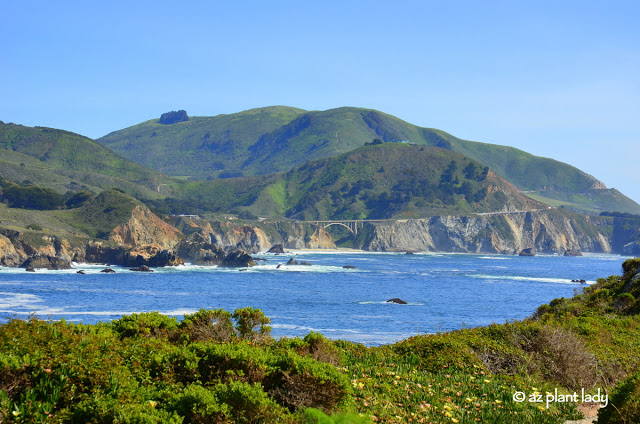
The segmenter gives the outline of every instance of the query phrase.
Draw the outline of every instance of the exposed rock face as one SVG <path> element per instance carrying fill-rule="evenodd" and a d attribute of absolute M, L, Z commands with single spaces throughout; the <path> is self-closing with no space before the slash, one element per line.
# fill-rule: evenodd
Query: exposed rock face
<path fill-rule="evenodd" d="M 137 205 L 133 210 L 130 218 L 126 223 L 119 226 L 114 229 L 112 234 L 109 238 L 120 245 L 125 246 L 132 246 L 153 245 L 163 249 L 171 249 L 176 246 L 183 237 L 181 232 L 152 213 L 149 209 L 141 205 Z"/>
<path fill-rule="evenodd" d="M 41 268 L 57 270 L 67 269 L 71 269 L 71 259 L 67 256 L 51 256 L 40 252 L 35 255 L 27 259 L 21 266 L 26 268 L 30 267 L 36 269 Z"/>
<path fill-rule="evenodd" d="M 147 245 L 134 248 L 125 252 L 123 263 L 124 266 L 149 266 L 156 267 L 171 266 L 184 265 L 184 260 L 172 252 L 153 245 Z"/>
<path fill-rule="evenodd" d="M 317 228 L 312 234 L 305 239 L 305 247 L 312 249 L 330 249 L 337 248 L 331 236 L 328 232 L 321 228 Z"/>
<path fill-rule="evenodd" d="M 267 252 L 267 253 L 271 253 L 284 254 L 284 248 L 283 244 L 274 244 Z"/>
<path fill-rule="evenodd" d="M 5 266 L 12 267 L 16 267 L 22 264 L 26 258 L 22 255 L 17 252 L 14 246 L 8 238 L 0 234 L 0 265 Z"/>
<path fill-rule="evenodd" d="M 570 256 L 574 257 L 583 256 L 581 252 L 578 250 L 567 250 L 564 252 L 564 256 Z"/>
<path fill-rule="evenodd" d="M 241 250 L 236 251 L 232 252 L 225 257 L 220 266 L 225 267 L 250 267 L 256 265 L 256 264 L 252 257 L 246 252 Z"/>
<path fill-rule="evenodd" d="M 220 221 L 208 222 L 198 218 L 188 217 L 179 217 L 175 223 L 189 238 L 199 233 L 201 240 L 198 242 L 203 242 L 215 247 L 229 251 L 236 249 L 241 249 L 251 253 L 268 250 L 272 244 L 263 230 L 258 227 L 247 225 L 241 225 L 235 222 L 229 221 Z"/>
<path fill-rule="evenodd" d="M 178 255 L 184 258 L 189 262 L 196 265 L 207 265 L 205 266 L 219 265 L 225 257 L 225 253 L 224 250 L 211 243 L 200 233 L 193 233 L 179 244 L 177 250 Z"/>
<path fill-rule="evenodd" d="M 215 232 L 211 234 L 212 243 L 220 247 L 230 247 L 247 251 L 248 252 L 255 253 L 269 249 L 271 246 L 269 239 L 262 229 L 248 225 L 238 226 L 229 225 L 227 231 L 216 234 Z"/>
<path fill-rule="evenodd" d="M 601 224 L 597 217 L 590 218 L 593 222 L 576 223 L 567 215 L 557 211 L 544 211 L 483 216 L 440 216 L 418 220 L 398 221 L 387 223 L 365 224 L 367 235 L 359 247 L 365 250 L 380 251 L 389 251 L 412 250 L 481 253 L 513 253 L 529 247 L 544 253 L 558 253 L 571 250 L 608 253 L 612 250 L 609 241 L 598 229 Z M 590 234 L 580 228 L 588 225 Z"/>
<path fill-rule="evenodd" d="M 535 256 L 535 254 L 532 249 L 533 248 L 524 248 L 519 254 L 519 256 Z"/>

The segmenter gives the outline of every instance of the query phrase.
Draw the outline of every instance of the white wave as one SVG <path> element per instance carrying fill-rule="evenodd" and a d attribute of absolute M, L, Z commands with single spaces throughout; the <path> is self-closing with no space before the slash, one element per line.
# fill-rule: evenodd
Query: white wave
<path fill-rule="evenodd" d="M 305 326 L 304 326 L 288 324 L 279 324 L 275 323 L 277 324 L 271 324 L 271 327 L 275 329 L 296 330 L 313 331 L 318 332 L 322 330 Z"/>
<path fill-rule="evenodd" d="M 514 259 L 512 257 L 494 256 L 481 256 L 480 259 L 497 260 L 510 260 Z"/>
<path fill-rule="evenodd" d="M 579 282 L 572 282 L 571 279 L 559 278 L 536 277 L 518 276 L 502 276 L 479 274 L 471 274 L 467 275 L 467 277 L 492 280 L 505 280 L 524 281 L 528 281 L 550 283 L 563 284 L 584 285 Z M 594 284 L 596 281 L 586 281 L 586 284 Z"/>
<path fill-rule="evenodd" d="M 32 294 L 19 293 L 7 292 L 0 292 L 0 308 L 40 308 L 43 306 L 39 305 L 45 301 L 41 298 Z"/>

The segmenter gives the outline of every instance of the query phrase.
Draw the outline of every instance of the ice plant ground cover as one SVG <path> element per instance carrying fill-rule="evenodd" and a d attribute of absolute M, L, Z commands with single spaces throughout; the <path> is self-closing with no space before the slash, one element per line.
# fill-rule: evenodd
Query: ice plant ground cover
<path fill-rule="evenodd" d="M 270 338 L 269 319 L 257 309 L 243 307 L 233 313 L 221 310 L 201 310 L 179 321 L 153 312 L 126 316 L 109 323 L 86 325 L 36 319 L 12 320 L 0 327 L 0 418 L 1 422 L 184 423 L 229 422 L 264 423 L 379 422 L 495 423 L 504 422 L 558 423 L 579 417 L 575 403 L 514 402 L 515 392 L 544 395 L 558 390 L 566 394 L 582 389 L 592 393 L 601 388 L 611 393 L 609 405 L 601 411 L 600 422 L 638 422 L 640 327 L 640 297 L 639 260 L 627 260 L 623 266 L 624 275 L 602 279 L 571 299 L 557 299 L 541 307 L 530 320 L 413 337 L 391 345 L 372 347 L 345 341 L 331 341 L 314 332 L 303 338 Z"/>

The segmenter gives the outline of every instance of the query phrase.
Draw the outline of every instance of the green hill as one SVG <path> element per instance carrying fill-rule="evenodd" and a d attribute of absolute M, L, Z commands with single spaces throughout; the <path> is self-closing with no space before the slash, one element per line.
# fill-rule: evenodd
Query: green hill
<path fill-rule="evenodd" d="M 634 213 L 640 213 L 640 206 L 617 191 L 608 189 L 598 180 L 574 167 L 551 159 L 538 157 L 514 148 L 459 139 L 443 131 L 415 126 L 390 115 L 375 110 L 349 107 L 310 112 L 281 106 L 275 106 L 215 117 L 194 117 L 185 122 L 163 125 L 156 119 L 104 136 L 99 142 L 139 163 L 170 175 L 202 180 L 221 177 L 260 175 L 287 171 L 310 160 L 334 156 L 351 151 L 377 138 L 387 142 L 407 141 L 415 144 L 442 147 L 465 155 L 482 163 L 532 197 L 555 206 L 563 205 L 573 209 L 591 213 L 605 210 Z"/>
<path fill-rule="evenodd" d="M 169 180 L 166 176 L 128 160 L 86 137 L 65 131 L 40 127 L 28 127 L 20 125 L 0 123 L 0 177 L 18 183 L 50 187 L 61 193 L 69 191 L 90 190 L 97 192 L 105 188 L 118 187 L 129 194 L 142 199 L 153 199 L 158 197 L 157 187 Z"/>
<path fill-rule="evenodd" d="M 233 210 L 240 211 L 245 210 L 260 216 L 274 217 L 283 216 L 296 219 L 345 219 L 412 218 L 443 214 L 460 214 L 506 210 L 527 210 L 545 207 L 521 195 L 511 185 L 479 163 L 454 152 L 439 148 L 411 145 L 403 143 L 384 143 L 379 145 L 365 146 L 338 156 L 311 161 L 286 173 L 203 182 L 182 182 L 179 190 L 188 203 L 196 204 L 203 209 L 226 211 Z"/>
<path fill-rule="evenodd" d="M 305 111 L 293 108 L 276 106 L 250 110 L 230 115 L 220 115 L 212 117 L 190 117 L 188 121 L 179 122 L 169 125 L 161 124 L 158 119 L 150 120 L 122 130 L 111 133 L 99 139 L 100 143 L 140 164 L 173 176 L 192 176 L 198 179 L 206 179 L 211 176 L 239 176 L 248 157 L 249 149 L 261 135 L 270 133 L 289 123 Z"/>

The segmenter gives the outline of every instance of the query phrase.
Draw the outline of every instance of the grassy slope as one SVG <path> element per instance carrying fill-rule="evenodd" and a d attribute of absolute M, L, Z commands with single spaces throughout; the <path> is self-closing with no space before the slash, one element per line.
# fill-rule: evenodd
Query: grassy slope
<path fill-rule="evenodd" d="M 112 152 L 100 144 L 85 137 L 65 131 L 39 127 L 28 127 L 12 124 L 0 124 L 0 176 L 13 181 L 22 182 L 27 179 L 38 185 L 51 187 L 63 193 L 69 190 L 73 191 L 86 188 L 96 191 L 103 188 L 117 187 L 137 197 L 144 198 L 157 198 L 156 186 L 167 181 L 167 177 L 155 171 L 147 169 Z"/>
<path fill-rule="evenodd" d="M 0 227 L 4 229 L 15 230 L 27 233 L 39 235 L 41 239 L 43 235 L 54 236 L 69 239 L 105 238 L 117 226 L 124 223 L 130 218 L 132 209 L 142 203 L 131 197 L 114 190 L 105 190 L 91 199 L 78 208 L 63 210 L 31 210 L 15 208 L 9 208 L 0 202 Z M 28 229 L 30 225 L 40 226 L 42 230 L 33 231 Z"/>
<path fill-rule="evenodd" d="M 439 130 L 418 127 L 387 114 L 369 109 L 346 107 L 324 111 L 306 112 L 283 107 L 271 107 L 209 118 L 195 118 L 191 121 L 167 126 L 158 124 L 153 120 L 105 136 L 98 140 L 121 154 L 130 153 L 135 161 L 172 175 L 187 176 L 203 179 L 231 171 L 251 175 L 286 171 L 309 160 L 338 155 L 352 150 L 375 138 L 387 141 L 409 141 L 419 144 L 442 147 L 456 151 L 487 165 L 498 174 L 525 191 L 539 191 L 538 196 L 555 199 L 565 205 L 586 211 L 616 210 L 621 212 L 640 213 L 640 206 L 615 190 L 592 190 L 599 182 L 591 176 L 571 166 L 551 159 L 537 157 L 515 148 L 463 140 Z M 208 132 L 211 138 L 203 139 Z"/>
<path fill-rule="evenodd" d="M 247 159 L 247 151 L 260 135 L 271 132 L 290 122 L 305 111 L 288 107 L 267 107 L 229 115 L 220 115 L 212 117 L 191 117 L 189 121 L 168 125 L 159 124 L 157 119 L 147 121 L 132 127 L 111 133 L 99 139 L 99 142 L 139 163 L 170 175 L 181 176 L 196 176 L 203 179 L 211 175 L 218 175 L 224 171 L 241 171 L 243 162 Z"/>
<path fill-rule="evenodd" d="M 487 177 L 476 180 L 464 178 L 464 170 L 472 161 L 456 153 L 444 149 L 416 146 L 400 143 L 386 143 L 379 145 L 362 147 L 339 156 L 311 161 L 286 173 L 204 182 L 184 182 L 174 191 L 183 193 L 190 203 L 201 202 L 201 208 L 228 210 L 245 207 L 257 215 L 273 217 L 282 216 L 298 219 L 357 219 L 372 218 L 417 217 L 437 214 L 466 213 L 501 210 L 508 204 L 516 210 L 530 209 L 540 207 L 522 196 L 505 181 L 491 173 Z M 467 200 L 460 194 L 448 196 L 452 188 L 440 185 L 441 177 L 453 160 L 458 164 L 458 187 L 466 181 L 475 193 L 490 187 L 497 187 L 502 194 L 489 190 L 490 194 L 480 200 Z M 411 193 L 416 190 L 431 186 L 430 193 Z M 482 165 L 476 163 L 477 169 L 481 171 Z"/>

